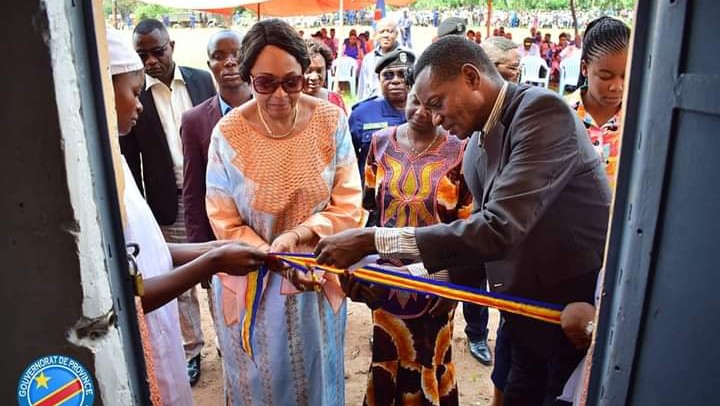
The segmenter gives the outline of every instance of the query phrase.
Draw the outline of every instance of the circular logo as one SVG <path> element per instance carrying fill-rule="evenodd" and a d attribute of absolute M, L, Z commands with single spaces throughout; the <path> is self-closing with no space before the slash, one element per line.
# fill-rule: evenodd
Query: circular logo
<path fill-rule="evenodd" d="M 72 358 L 60 355 L 47 355 L 32 362 L 23 372 L 18 383 L 17 392 L 19 406 L 52 406 L 56 405 L 71 406 L 92 406 L 94 399 L 94 389 L 93 378 L 83 365 Z"/>

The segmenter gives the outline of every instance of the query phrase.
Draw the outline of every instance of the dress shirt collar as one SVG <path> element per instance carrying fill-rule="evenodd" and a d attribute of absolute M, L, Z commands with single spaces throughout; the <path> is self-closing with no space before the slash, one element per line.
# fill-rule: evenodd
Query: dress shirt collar
<path fill-rule="evenodd" d="M 220 107 L 221 116 L 223 116 L 227 114 L 232 108 L 229 104 L 225 102 L 221 96 L 218 96 Z"/>
<path fill-rule="evenodd" d="M 503 80 L 503 84 L 499 93 L 491 110 L 490 114 L 483 127 L 479 134 L 478 140 L 478 144 L 481 148 L 484 143 L 485 137 L 492 131 L 499 120 L 501 116 L 502 111 L 502 107 L 504 103 L 508 87 L 508 82 Z"/>
<path fill-rule="evenodd" d="M 171 84 L 177 82 L 185 84 L 185 81 L 180 70 L 178 65 L 175 63 L 175 68 L 173 74 L 173 78 Z M 164 84 L 163 82 L 146 74 L 146 89 L 150 89 L 154 86 L 160 84 Z"/>

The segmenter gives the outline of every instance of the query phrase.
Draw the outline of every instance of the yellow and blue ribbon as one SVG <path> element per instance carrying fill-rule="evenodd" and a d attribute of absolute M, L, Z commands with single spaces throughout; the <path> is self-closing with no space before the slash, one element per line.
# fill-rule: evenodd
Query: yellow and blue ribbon
<path fill-rule="evenodd" d="M 268 272 L 267 268 L 264 264 L 257 272 L 253 272 L 247 275 L 247 288 L 245 296 L 245 313 L 243 317 L 241 331 L 241 345 L 243 349 L 251 358 L 253 357 L 252 340 L 258 310 L 262 297 L 264 286 L 264 278 Z"/>
<path fill-rule="evenodd" d="M 488 291 L 442 281 L 432 280 L 394 271 L 380 266 L 367 265 L 351 271 L 354 276 L 367 283 L 377 283 L 394 289 L 398 289 L 421 294 L 427 294 L 454 300 L 485 306 L 554 324 L 560 324 L 560 316 L 563 306 L 555 304 Z M 252 359 L 253 355 L 251 343 L 258 309 L 263 292 L 264 279 L 268 272 L 264 265 L 259 271 L 249 274 L 246 294 L 245 313 L 242 321 L 241 332 L 242 348 Z M 345 274 L 345 270 L 318 264 L 313 254 L 291 253 L 271 253 L 289 266 L 303 272 L 314 269 L 338 275 Z"/>
<path fill-rule="evenodd" d="M 404 290 L 421 294 L 428 294 L 449 299 L 491 307 L 508 312 L 555 324 L 560 324 L 560 316 L 563 306 L 474 288 L 442 281 L 432 280 L 394 271 L 380 266 L 367 265 L 352 271 L 353 275 L 366 282 L 381 284 L 391 288 Z M 301 254 L 275 253 L 274 255 L 290 266 L 304 272 L 313 268 L 336 274 L 343 274 L 345 270 L 318 264 L 313 254 Z"/>

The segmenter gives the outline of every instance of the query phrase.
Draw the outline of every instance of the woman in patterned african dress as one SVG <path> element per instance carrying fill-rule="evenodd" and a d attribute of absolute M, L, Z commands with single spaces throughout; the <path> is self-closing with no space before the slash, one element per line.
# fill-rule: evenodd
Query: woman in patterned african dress
<path fill-rule="evenodd" d="M 472 209 L 472 197 L 465 184 L 461 171 L 465 143 L 433 124 L 428 112 L 421 108 L 418 98 L 411 91 L 406 106 L 407 123 L 376 132 L 373 136 L 365 170 L 365 195 L 363 205 L 370 213 L 370 225 L 386 227 L 424 226 L 466 218 Z M 368 302 L 373 309 L 373 331 L 372 358 L 365 400 L 365 405 L 458 405 L 458 394 L 451 349 L 455 302 L 394 290 L 384 290 Z M 447 270 L 432 274 L 434 279 L 448 280 Z M 406 267 L 417 267 L 423 264 L 411 264 Z"/>

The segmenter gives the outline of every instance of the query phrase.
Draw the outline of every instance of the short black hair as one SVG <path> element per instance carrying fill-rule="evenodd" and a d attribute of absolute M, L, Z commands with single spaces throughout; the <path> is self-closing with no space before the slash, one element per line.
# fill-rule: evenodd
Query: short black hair
<path fill-rule="evenodd" d="M 312 40 L 305 39 L 305 43 L 307 47 L 308 53 L 308 57 L 311 58 L 314 54 L 318 54 L 322 56 L 325 61 L 326 70 L 330 70 L 333 59 L 332 54 L 329 48 L 323 44 L 317 42 Z"/>
<path fill-rule="evenodd" d="M 623 22 L 617 19 L 607 16 L 602 16 L 588 23 L 585 32 L 583 41 L 581 58 L 587 63 L 595 60 L 600 57 L 626 50 L 629 46 L 630 36 L 630 28 Z"/>
<path fill-rule="evenodd" d="M 240 65 L 240 72 L 242 79 L 246 82 L 250 83 L 250 71 L 254 65 L 258 56 L 265 47 L 270 45 L 278 47 L 291 55 L 297 60 L 301 67 L 301 72 L 305 73 L 310 63 L 307 48 L 304 41 L 294 29 L 287 23 L 279 19 L 274 18 L 272 19 L 262 20 L 254 24 L 243 38 L 241 52 L 243 59 Z"/>
<path fill-rule="evenodd" d="M 212 47 L 216 44 L 219 39 L 230 37 L 234 37 L 237 38 L 238 42 L 242 44 L 242 38 L 243 38 L 242 34 L 236 31 L 227 29 L 223 29 L 211 35 L 210 39 L 208 40 L 207 49 L 207 54 L 210 58 L 213 51 Z"/>
<path fill-rule="evenodd" d="M 417 78 L 425 68 L 431 68 L 433 76 L 437 75 L 446 79 L 450 79 L 455 77 L 460 74 L 462 66 L 466 64 L 470 64 L 474 66 L 482 73 L 494 81 L 501 82 L 502 78 L 497 71 L 494 65 L 482 48 L 475 43 L 467 40 L 464 36 L 449 35 L 442 37 L 425 49 L 416 63 L 414 69 L 414 77 Z"/>
<path fill-rule="evenodd" d="M 163 35 L 170 37 L 164 24 L 158 20 L 154 19 L 143 19 L 138 23 L 134 29 L 133 33 L 140 35 L 145 35 L 149 34 L 155 30 L 160 31 Z"/>

